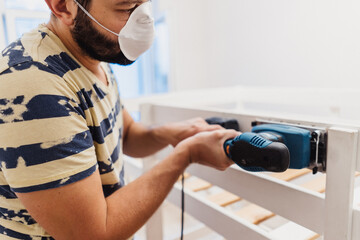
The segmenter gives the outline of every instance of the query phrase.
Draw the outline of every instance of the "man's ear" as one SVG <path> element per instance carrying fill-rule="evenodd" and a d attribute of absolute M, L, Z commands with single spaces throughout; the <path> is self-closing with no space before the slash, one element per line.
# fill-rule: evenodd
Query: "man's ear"
<path fill-rule="evenodd" d="M 74 20 L 77 14 L 78 7 L 77 6 L 74 2 L 73 0 L 45 0 L 52 13 L 56 16 L 56 18 L 63 22 L 65 25 L 70 26 L 74 23 Z"/>

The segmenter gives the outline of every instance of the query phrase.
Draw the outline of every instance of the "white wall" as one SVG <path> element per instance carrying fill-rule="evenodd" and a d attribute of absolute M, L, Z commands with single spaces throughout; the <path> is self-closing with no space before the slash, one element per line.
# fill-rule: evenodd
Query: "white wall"
<path fill-rule="evenodd" d="M 360 1 L 356 0 L 219 0 L 162 0 L 163 7 L 168 9 L 168 15 L 170 34 L 171 56 L 171 78 L 173 90 L 182 90 L 194 88 L 214 87 L 238 85 L 255 86 L 336 87 L 360 87 Z"/>

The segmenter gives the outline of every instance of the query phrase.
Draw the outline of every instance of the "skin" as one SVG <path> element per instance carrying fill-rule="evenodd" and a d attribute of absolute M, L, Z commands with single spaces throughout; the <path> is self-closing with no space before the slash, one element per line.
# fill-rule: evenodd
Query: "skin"
<path fill-rule="evenodd" d="M 93 20 L 87 15 L 85 11 L 82 10 L 77 13 L 74 26 L 71 30 L 72 36 L 77 43 L 83 51 L 83 54 L 100 61 L 112 63 L 117 63 L 121 65 L 127 65 L 133 63 L 133 61 L 128 60 L 125 56 L 120 48 L 118 40 L 115 41 L 97 30 L 94 26 Z M 125 20 L 129 18 L 129 13 L 140 5 L 136 4 L 135 7 L 129 10 L 118 10 L 121 17 L 121 19 Z M 89 1 L 87 1 L 87 5 L 83 6 L 89 8 Z M 92 36 L 90 37 L 83 37 L 85 36 Z M 100 25 L 96 23 L 95 25 Z"/>
<path fill-rule="evenodd" d="M 219 126 L 206 124 L 204 120 L 199 118 L 177 123 L 171 123 L 155 128 L 147 128 L 133 121 L 125 109 L 124 114 L 124 153 L 136 157 L 142 157 L 153 153 L 170 144 L 174 146 L 174 151 L 166 158 L 145 174 L 106 198 L 104 198 L 99 171 L 82 180 L 59 188 L 45 190 L 29 193 L 17 193 L 18 197 L 35 220 L 52 236 L 58 240 L 78 239 L 95 240 L 126 239 L 130 237 L 145 223 L 161 204 L 182 172 L 192 163 L 196 163 L 212 167 L 223 171 L 232 164 L 223 151 L 222 146 L 225 140 L 239 135 L 237 131 L 223 129 Z M 76 58 L 102 81 L 108 83 L 99 62 L 83 54 L 72 37 L 71 32 L 78 9 L 73 0 L 45 0 L 57 18 L 52 18 L 48 26 L 63 42 Z M 92 7 L 88 10 L 96 19 L 101 19 L 102 23 L 114 31 L 119 32 L 126 22 L 118 18 L 118 7 L 125 9 L 133 8 L 135 3 L 120 5 L 125 0 L 93 0 Z M 111 39 L 113 36 L 100 28 L 96 28 Z"/>

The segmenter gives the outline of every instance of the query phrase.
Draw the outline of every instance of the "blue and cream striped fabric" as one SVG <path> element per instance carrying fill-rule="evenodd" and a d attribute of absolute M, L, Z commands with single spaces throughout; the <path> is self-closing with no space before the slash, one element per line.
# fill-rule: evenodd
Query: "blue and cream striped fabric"
<path fill-rule="evenodd" d="M 59 38 L 43 25 L 41 25 L 4 49 L 0 57 L 0 239 L 52 239 L 40 225 L 32 218 L 18 199 L 15 193 L 25 193 L 59 187 L 81 180 L 89 176 L 98 169 L 100 173 L 103 186 L 104 195 L 108 196 L 124 185 L 124 174 L 122 157 L 122 108 L 115 80 L 107 65 L 102 65 L 108 77 L 108 87 L 100 81 L 91 72 L 80 64 L 63 45 Z"/>

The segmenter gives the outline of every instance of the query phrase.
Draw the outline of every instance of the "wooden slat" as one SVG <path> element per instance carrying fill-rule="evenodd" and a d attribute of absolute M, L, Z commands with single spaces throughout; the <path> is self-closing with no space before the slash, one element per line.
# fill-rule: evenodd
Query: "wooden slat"
<path fill-rule="evenodd" d="M 253 223 L 254 224 L 258 224 L 276 215 L 270 211 L 259 206 L 254 204 L 251 204 L 239 210 L 236 214 L 237 215 Z M 282 173 L 274 173 L 270 175 L 274 177 L 285 181 L 289 181 L 298 177 L 302 176 L 311 172 L 311 169 L 301 169 L 299 170 L 289 169 Z M 324 178 L 325 175 L 317 179 L 313 180 L 303 185 L 305 188 L 320 192 L 325 192 L 325 183 L 326 177 Z"/>
<path fill-rule="evenodd" d="M 323 174 L 323 175 L 305 183 L 301 185 L 303 187 L 307 189 L 321 193 L 325 192 L 326 182 L 326 174 Z"/>
<path fill-rule="evenodd" d="M 268 210 L 254 204 L 252 204 L 239 210 L 236 214 L 241 217 L 253 223 L 254 224 L 258 224 L 262 222 L 275 215 L 275 214 Z M 325 174 L 321 176 L 302 185 L 304 187 L 311 190 L 316 191 L 321 193 L 325 191 L 326 180 L 326 176 Z M 293 179 L 308 173 L 312 170 L 304 169 L 292 171 L 287 171 L 283 173 L 277 174 L 277 178 L 278 177 L 283 180 L 288 179 Z"/>
<path fill-rule="evenodd" d="M 241 200 L 241 198 L 227 191 L 225 191 L 209 196 L 207 199 L 212 202 L 223 207 L 227 206 L 240 200 Z"/>
<path fill-rule="evenodd" d="M 302 226 L 292 222 L 289 222 L 277 228 L 270 232 L 271 239 L 285 240 L 292 239 L 292 236 L 297 239 L 301 239 L 312 240 L 319 239 L 320 235 L 308 229 L 307 229 Z"/>
<path fill-rule="evenodd" d="M 184 179 L 188 179 L 191 175 L 189 173 L 185 172 L 184 173 Z M 182 177 L 182 175 L 180 175 L 177 181 L 181 181 Z"/>
<path fill-rule="evenodd" d="M 251 204 L 247 206 L 242 208 L 234 214 L 256 225 L 276 215 L 268 210 L 259 206 L 254 204 Z M 222 207 L 227 206 L 242 199 L 242 198 L 224 190 L 223 192 L 209 196 L 208 200 Z M 290 169 L 282 173 L 273 173 L 269 176 L 285 181 L 290 181 L 297 178 L 307 174 L 311 173 L 311 170 L 305 168 L 300 170 Z M 325 193 L 326 183 L 326 174 L 324 174 L 319 177 L 317 177 L 301 185 L 303 187 L 310 190 L 321 193 Z M 207 189 L 213 185 L 201 179 L 196 179 L 198 180 L 186 182 L 185 186 L 195 192 Z M 308 237 L 307 240 L 313 240 L 317 239 L 321 236 L 315 232 L 314 234 Z M 360 176 L 360 172 L 355 172 L 355 177 Z M 189 175 L 185 176 L 189 178 Z M 360 202 L 358 205 L 360 206 Z"/>
<path fill-rule="evenodd" d="M 323 175 L 312 180 L 301 185 L 303 187 L 307 188 L 307 189 L 315 191 L 320 193 L 324 193 L 326 189 L 326 174 L 323 174 Z M 355 175 L 355 177 L 359 176 L 360 174 L 359 172 L 356 172 Z"/>
<path fill-rule="evenodd" d="M 259 206 L 254 204 L 251 204 L 247 206 L 242 208 L 238 211 L 235 214 L 246 220 L 256 225 L 276 215 L 270 211 Z"/>
<path fill-rule="evenodd" d="M 232 214 L 226 209 L 210 202 L 211 201 L 204 201 L 204 197 L 197 193 L 185 189 L 185 194 L 186 210 L 195 218 L 201 222 L 205 223 L 207 227 L 213 230 L 227 239 L 237 239 L 239 235 L 243 239 L 250 240 L 254 239 L 263 240 L 269 240 L 268 233 L 264 230 L 251 224 L 244 221 L 240 224 L 239 222 L 239 218 L 233 214 Z M 181 207 L 181 201 L 178 200 L 181 198 L 181 185 L 177 183 L 169 194 L 167 199 L 174 204 L 179 207 Z M 160 238 L 158 238 L 152 238 L 156 240 Z"/>
<path fill-rule="evenodd" d="M 276 215 L 268 210 L 259 206 L 254 204 L 250 204 L 236 212 L 235 214 L 248 221 L 256 225 Z M 208 200 L 220 206 L 227 206 L 237 201 L 241 200 L 241 198 L 229 192 L 226 191 L 219 193 L 208 197 Z M 302 169 L 298 170 L 290 169 L 282 173 L 274 173 L 270 175 L 274 177 L 285 181 L 289 181 L 309 173 L 312 171 L 309 169 Z M 301 185 L 302 187 L 321 193 L 325 192 L 326 180 L 326 175 L 324 174 Z M 185 187 L 195 192 L 207 189 L 213 186 L 209 183 L 201 179 L 191 180 L 192 181 L 185 182 Z M 316 234 L 313 238 L 308 239 L 315 239 L 320 236 Z M 359 173 L 356 174 L 359 175 Z"/>
<path fill-rule="evenodd" d="M 307 239 L 308 240 L 315 240 L 319 238 L 321 236 L 319 234 L 315 233 L 314 232 L 314 236 Z"/>
<path fill-rule="evenodd" d="M 303 169 L 289 169 L 284 172 L 280 173 L 273 173 L 269 176 L 271 176 L 278 179 L 285 181 L 290 181 L 294 179 L 309 173 L 312 171 L 309 169 L 305 168 Z"/>
<path fill-rule="evenodd" d="M 195 192 L 207 189 L 211 187 L 212 185 L 208 182 L 198 178 L 194 180 L 185 181 L 184 186 L 186 188 L 190 190 Z"/>

